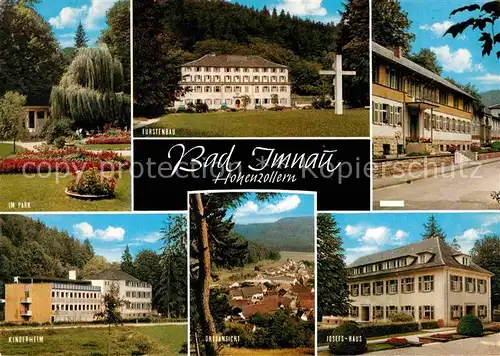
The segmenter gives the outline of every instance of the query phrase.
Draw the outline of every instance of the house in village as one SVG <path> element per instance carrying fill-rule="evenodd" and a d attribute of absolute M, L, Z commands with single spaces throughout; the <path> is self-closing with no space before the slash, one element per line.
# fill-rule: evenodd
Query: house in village
<path fill-rule="evenodd" d="M 354 319 L 359 322 L 388 321 L 395 313 L 405 313 L 411 315 L 416 321 L 429 320 L 443 320 L 445 326 L 454 326 L 462 316 L 469 314 L 477 316 L 486 322 L 491 321 L 491 279 L 493 274 L 473 263 L 471 257 L 454 249 L 438 237 L 435 237 L 387 251 L 361 257 L 348 266 L 350 298 L 353 300 L 350 315 Z"/>
<path fill-rule="evenodd" d="M 211 109 L 231 108 L 236 109 L 246 109 L 269 108 L 278 105 L 285 107 L 292 107 L 290 73 L 286 66 L 271 62 L 259 56 L 220 55 L 208 54 L 198 59 L 182 65 L 181 70 L 182 80 L 180 84 L 184 90 L 183 96 L 173 105 L 177 108 L 186 107 L 191 104 L 205 103 Z M 273 103 L 272 97 L 277 97 L 277 103 Z M 249 102 L 245 104 L 247 98 Z"/>

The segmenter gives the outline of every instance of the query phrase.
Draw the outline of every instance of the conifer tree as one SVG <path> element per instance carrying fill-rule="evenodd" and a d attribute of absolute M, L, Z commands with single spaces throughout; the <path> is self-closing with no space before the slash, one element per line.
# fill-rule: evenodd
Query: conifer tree
<path fill-rule="evenodd" d="M 85 30 L 81 22 L 80 22 L 77 28 L 75 36 L 75 48 L 77 49 L 85 47 L 87 47 L 88 42 L 88 38 L 86 34 Z"/>
<path fill-rule="evenodd" d="M 340 231 L 333 216 L 329 214 L 319 214 L 317 218 L 317 233 L 318 277 L 318 318 L 320 322 L 323 316 L 333 315 L 338 316 L 348 315 L 349 310 L 349 297 L 347 281 L 348 277 L 343 252 Z"/>
<path fill-rule="evenodd" d="M 127 245 L 122 255 L 121 263 L 120 265 L 120 269 L 124 272 L 129 274 L 133 276 L 135 275 L 134 270 L 133 259 L 128 245 Z"/>

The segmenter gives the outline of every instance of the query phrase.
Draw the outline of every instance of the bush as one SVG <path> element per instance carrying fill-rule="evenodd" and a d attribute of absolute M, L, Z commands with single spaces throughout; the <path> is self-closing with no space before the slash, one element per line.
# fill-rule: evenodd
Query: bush
<path fill-rule="evenodd" d="M 332 333 L 329 342 L 329 349 L 331 353 L 339 355 L 353 355 L 366 353 L 367 345 L 366 338 L 362 331 L 355 322 L 349 321 L 335 328 Z"/>
<path fill-rule="evenodd" d="M 500 141 L 495 141 L 497 142 L 493 142 L 491 145 L 492 148 L 498 151 L 499 149 L 500 151 Z"/>
<path fill-rule="evenodd" d="M 207 104 L 205 103 L 198 102 L 195 109 L 196 111 L 196 113 L 205 113 L 209 111 L 209 108 Z"/>
<path fill-rule="evenodd" d="M 414 319 L 411 315 L 403 313 L 399 313 L 392 315 L 390 319 L 392 323 L 401 322 L 410 322 L 414 321 Z"/>
<path fill-rule="evenodd" d="M 76 173 L 74 178 L 69 185 L 68 188 L 69 191 L 83 195 L 104 195 L 112 197 L 114 196 L 114 192 L 116 185 L 116 175 L 109 178 L 105 177 L 99 170 L 95 169 L 91 169 L 83 172 Z"/>
<path fill-rule="evenodd" d="M 438 321 L 425 321 L 421 322 L 421 328 L 424 329 L 436 329 L 440 327 L 438 323 Z"/>
<path fill-rule="evenodd" d="M 65 137 L 57 137 L 53 142 L 53 144 L 56 148 L 61 149 L 63 149 L 65 146 L 66 142 Z"/>
<path fill-rule="evenodd" d="M 417 331 L 419 330 L 419 324 L 416 322 L 409 322 L 405 323 L 396 323 L 378 324 L 363 326 L 361 327 L 362 331 L 366 338 L 384 336 L 386 335 L 407 333 Z"/>
<path fill-rule="evenodd" d="M 472 337 L 483 336 L 483 327 L 482 323 L 478 317 L 470 315 L 465 315 L 467 316 L 462 317 L 459 322 L 457 326 L 457 333 L 461 335 L 470 336 Z"/>
<path fill-rule="evenodd" d="M 74 121 L 68 118 L 64 117 L 56 120 L 54 119 L 49 119 L 42 129 L 41 134 L 46 140 L 50 144 L 54 143 L 55 140 L 62 137 L 68 137 L 74 135 L 73 129 Z"/>
<path fill-rule="evenodd" d="M 253 348 L 255 344 L 255 334 L 251 331 L 246 329 L 244 324 L 233 323 L 229 326 L 228 326 L 224 332 L 225 336 L 235 337 L 236 335 L 238 338 L 237 347 L 249 348 Z M 253 325 L 247 324 L 251 326 Z"/>

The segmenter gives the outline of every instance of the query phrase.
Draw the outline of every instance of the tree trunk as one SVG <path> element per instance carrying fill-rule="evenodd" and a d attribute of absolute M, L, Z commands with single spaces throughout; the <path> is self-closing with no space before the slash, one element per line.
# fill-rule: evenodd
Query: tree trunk
<path fill-rule="evenodd" d="M 197 193 L 195 196 L 195 200 L 196 206 L 195 213 L 197 221 L 197 225 L 200 226 L 200 233 L 198 237 L 199 263 L 200 263 L 199 276 L 199 292 L 201 295 L 201 302 L 198 306 L 200 316 L 202 325 L 201 325 L 203 333 L 203 341 L 205 345 L 206 354 L 215 356 L 219 355 L 217 340 L 215 339 L 216 335 L 216 329 L 214 320 L 210 310 L 209 300 L 210 294 L 211 259 L 210 254 L 208 227 L 204 211 L 201 194 Z"/>
<path fill-rule="evenodd" d="M 16 139 L 14 136 L 13 143 L 13 152 L 15 155 L 16 151 Z"/>

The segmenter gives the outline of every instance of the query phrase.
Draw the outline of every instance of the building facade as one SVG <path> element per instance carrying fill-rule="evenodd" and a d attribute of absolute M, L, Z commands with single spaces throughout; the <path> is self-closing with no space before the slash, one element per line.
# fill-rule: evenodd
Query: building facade
<path fill-rule="evenodd" d="M 448 151 L 452 145 L 459 150 L 469 150 L 472 144 L 473 114 L 473 97 L 455 85 L 436 74 L 411 61 L 404 57 L 401 48 L 388 49 L 374 42 L 372 48 L 373 54 L 372 115 L 372 123 L 373 151 L 374 155 L 392 155 L 405 153 L 430 151 L 431 153 Z"/>
<path fill-rule="evenodd" d="M 50 113 L 50 108 L 47 106 L 26 106 L 25 108 L 26 118 L 25 125 L 31 135 L 36 135 L 40 134 L 43 127 L 49 119 Z"/>
<path fill-rule="evenodd" d="M 269 108 L 275 106 L 291 107 L 291 87 L 288 68 L 283 65 L 277 64 L 257 56 L 220 55 L 209 54 L 197 60 L 182 65 L 181 70 L 182 78 L 181 85 L 185 93 L 175 104 L 176 108 L 186 107 L 190 104 L 205 103 L 211 109 L 222 109 L 226 108 L 241 109 L 248 109 Z"/>
<path fill-rule="evenodd" d="M 435 237 L 395 249 L 359 258 L 348 267 L 350 297 L 353 301 L 349 316 L 359 322 L 389 321 L 393 314 L 402 313 L 411 315 L 416 321 L 441 320 L 448 326 L 455 326 L 461 317 L 467 314 L 475 315 L 487 322 L 491 321 L 491 278 L 493 274 L 473 263 L 471 257 L 455 250 L 439 238 Z"/>
<path fill-rule="evenodd" d="M 76 280 L 74 273 L 70 273 L 70 278 L 66 279 L 31 277 L 16 277 L 13 283 L 5 284 L 5 322 L 34 322 L 43 323 L 66 322 L 85 322 L 94 320 L 94 315 L 100 311 L 102 302 L 101 288 L 94 286 L 88 281 Z"/>
<path fill-rule="evenodd" d="M 152 286 L 148 283 L 142 281 L 118 269 L 111 268 L 101 272 L 90 278 L 90 282 L 94 286 L 101 288 L 103 294 L 108 293 L 112 285 L 117 286 L 119 291 L 119 298 L 125 301 L 125 305 L 121 307 L 120 312 L 123 319 L 130 319 L 151 316 L 152 312 Z"/>

